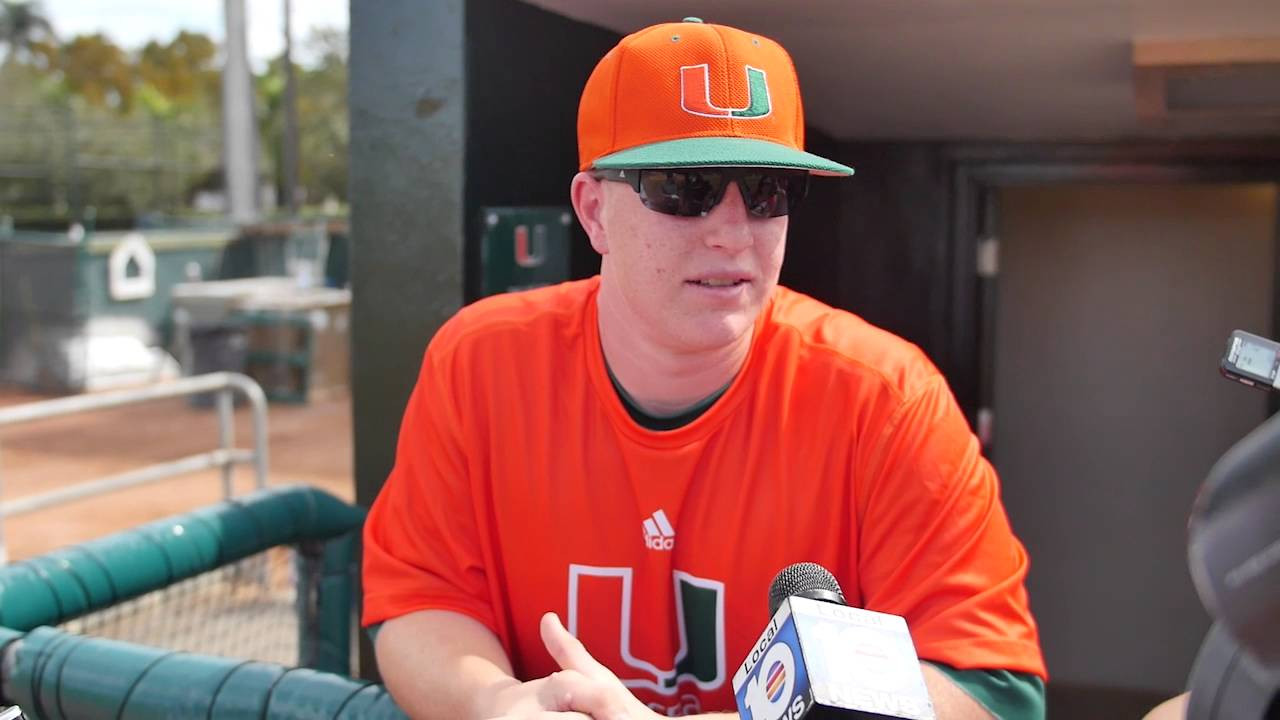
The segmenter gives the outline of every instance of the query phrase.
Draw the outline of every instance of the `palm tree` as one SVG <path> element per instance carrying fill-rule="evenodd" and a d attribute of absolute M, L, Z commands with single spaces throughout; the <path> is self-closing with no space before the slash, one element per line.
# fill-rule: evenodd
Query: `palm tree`
<path fill-rule="evenodd" d="M 29 54 L 37 43 L 56 41 L 56 35 L 50 22 L 47 18 L 39 0 L 0 0 L 0 46 L 5 47 L 5 57 L 4 64 L 8 64 L 24 54 Z"/>

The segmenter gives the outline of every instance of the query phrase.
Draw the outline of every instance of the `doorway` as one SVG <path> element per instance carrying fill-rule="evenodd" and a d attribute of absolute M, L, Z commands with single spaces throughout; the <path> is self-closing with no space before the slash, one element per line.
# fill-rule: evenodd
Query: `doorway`
<path fill-rule="evenodd" d="M 1272 336 L 1275 325 L 1278 185 L 1274 183 L 1109 183 L 994 186 L 989 189 L 987 221 L 999 239 L 999 269 L 979 303 L 987 327 L 986 399 L 991 409 L 991 458 L 1000 474 L 1007 511 L 1032 560 L 1028 587 L 1051 677 L 1051 704 L 1055 688 L 1126 689 L 1137 706 L 1184 691 L 1192 660 L 1210 624 L 1186 572 L 1186 520 L 1196 490 L 1219 455 L 1268 416 L 1268 395 L 1221 379 L 1215 370 L 1229 332 L 1237 328 Z"/>

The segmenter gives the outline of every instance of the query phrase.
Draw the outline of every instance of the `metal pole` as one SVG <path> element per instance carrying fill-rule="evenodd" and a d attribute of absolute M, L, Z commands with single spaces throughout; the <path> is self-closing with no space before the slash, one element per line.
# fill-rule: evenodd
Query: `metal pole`
<path fill-rule="evenodd" d="M 67 143 L 65 150 L 66 176 L 66 197 L 69 215 L 73 220 L 78 222 L 83 220 L 82 215 L 84 202 L 78 165 L 78 131 L 74 109 L 69 103 L 63 106 L 63 113 Z"/>
<path fill-rule="evenodd" d="M 0 427 L 36 420 L 91 410 L 106 409 L 156 400 L 231 389 L 241 391 L 249 401 L 252 412 L 255 449 L 253 455 L 257 488 L 266 488 L 269 463 L 266 397 L 260 386 L 252 379 L 242 374 L 226 372 L 217 372 L 139 388 L 78 395 L 0 408 Z"/>
<path fill-rule="evenodd" d="M 283 57 L 285 77 L 284 100 L 285 120 L 283 150 L 282 156 L 285 199 L 290 218 L 296 218 L 298 211 L 299 150 L 296 77 L 292 59 L 291 0 L 284 0 L 284 53 Z"/>
<path fill-rule="evenodd" d="M 267 485 L 268 469 L 269 465 L 268 448 L 267 415 L 267 405 L 265 395 L 257 383 L 245 376 L 236 376 L 246 381 L 247 385 L 242 388 L 250 399 L 253 416 L 254 448 L 256 484 L 256 489 L 264 489 Z M 254 393 L 250 394 L 249 385 Z"/>
<path fill-rule="evenodd" d="M 183 376 L 195 376 L 194 357 L 194 351 L 192 343 L 191 319 L 189 311 L 182 307 L 178 307 L 173 310 L 173 322 L 174 332 L 173 343 L 174 354 L 179 363 Z"/>
<path fill-rule="evenodd" d="M 325 669 L 323 658 L 327 660 L 328 655 L 322 645 L 323 633 L 320 626 L 321 614 L 319 604 L 324 576 L 324 542 L 312 540 L 298 543 L 294 559 L 296 578 L 296 607 L 298 619 L 298 666 L 314 669 Z"/>
<path fill-rule="evenodd" d="M 233 465 L 250 461 L 254 463 L 256 489 L 266 488 L 269 467 L 266 399 L 260 385 L 243 374 L 219 372 L 138 388 L 73 396 L 0 408 L 0 427 L 92 410 L 104 409 L 168 398 L 215 392 L 219 415 L 220 449 L 154 465 L 70 487 L 0 503 L 0 568 L 9 562 L 3 520 L 5 516 L 30 512 L 78 499 L 216 467 L 222 471 L 224 496 L 230 498 Z M 234 419 L 231 391 L 240 391 L 248 399 L 252 412 L 255 449 L 252 453 L 234 448 Z"/>
<path fill-rule="evenodd" d="M 217 372 L 136 388 L 76 395 L 0 408 L 0 426 L 91 410 L 112 408 L 160 399 L 165 399 L 215 391 L 228 387 L 241 391 L 260 412 L 255 413 L 255 422 L 261 417 L 261 424 L 265 430 L 266 404 L 265 395 L 258 384 L 246 375 L 228 372 Z"/>
<path fill-rule="evenodd" d="M 220 447 L 224 452 L 232 450 L 234 443 L 234 419 L 232 398 L 230 389 L 224 389 L 217 392 L 216 402 L 219 419 L 219 429 Z M 232 498 L 233 493 L 233 482 L 234 464 L 229 460 L 221 466 L 221 473 L 224 499 Z"/>
<path fill-rule="evenodd" d="M 222 467 L 228 463 L 247 462 L 253 459 L 253 452 L 235 449 L 227 451 L 215 450 L 145 467 L 71 486 L 34 495 L 27 495 L 11 501 L 0 502 L 0 516 L 11 516 L 29 513 L 105 493 L 169 479 L 175 476 L 194 473 Z"/>
<path fill-rule="evenodd" d="M 255 157 L 255 130 L 250 69 L 247 54 L 245 0 L 224 0 L 226 25 L 225 60 L 222 76 L 223 116 L 223 154 L 226 182 L 227 206 L 232 221 L 241 224 L 252 223 L 257 217 L 257 183 Z"/>
<path fill-rule="evenodd" d="M 155 211 L 168 210 L 162 199 L 165 184 L 164 171 L 165 159 L 167 154 L 162 146 L 161 135 L 161 120 L 154 116 L 149 120 L 150 132 L 152 160 L 151 167 L 152 192 L 151 209 Z"/>
<path fill-rule="evenodd" d="M 0 514 L 0 568 L 8 564 L 8 556 L 7 543 L 5 539 L 4 529 L 3 514 Z M 0 482 L 0 493 L 3 489 L 3 484 Z"/>

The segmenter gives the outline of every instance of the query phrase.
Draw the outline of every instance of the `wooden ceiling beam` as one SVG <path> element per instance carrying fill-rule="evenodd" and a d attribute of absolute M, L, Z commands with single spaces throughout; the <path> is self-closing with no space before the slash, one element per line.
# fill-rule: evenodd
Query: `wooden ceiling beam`
<path fill-rule="evenodd" d="M 1188 39 L 1171 40 L 1165 39 L 1138 39 L 1133 42 L 1133 63 L 1135 68 L 1164 68 L 1270 64 L 1280 64 L 1280 37 L 1244 37 L 1238 38 Z"/>
<path fill-rule="evenodd" d="M 1243 122 L 1256 123 L 1263 118 L 1263 129 L 1272 129 L 1273 118 L 1280 117 L 1280 107 L 1227 108 L 1206 110 L 1170 110 L 1167 100 L 1169 79 L 1205 73 L 1225 73 L 1240 67 L 1274 67 L 1276 78 L 1280 83 L 1280 37 L 1238 37 L 1233 38 L 1177 39 L 1137 39 L 1133 40 L 1132 55 L 1135 108 L 1140 122 L 1150 126 L 1164 126 L 1202 122 L 1223 123 L 1238 119 Z"/>

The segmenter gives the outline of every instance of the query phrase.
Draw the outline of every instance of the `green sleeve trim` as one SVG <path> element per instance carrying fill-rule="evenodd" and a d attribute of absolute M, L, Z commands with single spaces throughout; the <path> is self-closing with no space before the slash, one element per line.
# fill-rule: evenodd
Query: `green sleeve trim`
<path fill-rule="evenodd" d="M 1036 675 L 995 669 L 959 670 L 942 663 L 927 661 L 936 668 L 999 720 L 1043 720 L 1046 716 L 1045 689 L 1043 681 Z"/>

